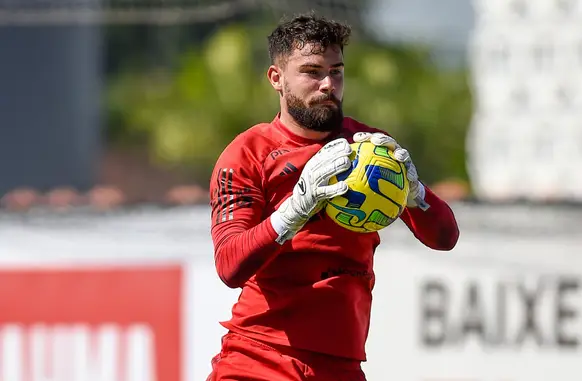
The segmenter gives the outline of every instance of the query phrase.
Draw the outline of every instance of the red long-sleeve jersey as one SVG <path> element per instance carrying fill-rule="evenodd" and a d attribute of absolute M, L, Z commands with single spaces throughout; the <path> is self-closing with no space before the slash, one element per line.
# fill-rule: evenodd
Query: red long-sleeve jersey
<path fill-rule="evenodd" d="M 357 131 L 382 132 L 346 117 L 339 135 L 331 136 L 324 141 L 315 141 L 297 136 L 285 127 L 277 116 L 272 123 L 259 124 L 242 133 L 226 148 L 218 160 L 211 179 L 212 235 L 215 251 L 214 255 L 217 272 L 224 283 L 232 288 L 243 287 L 239 299 L 232 309 L 232 319 L 220 323 L 228 329 L 258 340 L 341 357 L 365 361 L 365 344 L 369 328 L 372 290 L 374 285 L 373 254 L 380 241 L 378 233 L 355 233 L 341 227 L 322 213 L 310 220 L 294 238 L 281 245 L 275 242 L 277 235 L 270 222 L 270 216 L 291 193 L 306 162 L 330 140 L 342 136 L 352 142 L 352 137 Z M 418 239 L 428 247 L 438 250 L 450 250 L 455 246 L 459 233 L 455 218 L 449 206 L 427 188 L 426 200 L 431 206 L 427 211 L 407 208 L 400 217 Z"/>

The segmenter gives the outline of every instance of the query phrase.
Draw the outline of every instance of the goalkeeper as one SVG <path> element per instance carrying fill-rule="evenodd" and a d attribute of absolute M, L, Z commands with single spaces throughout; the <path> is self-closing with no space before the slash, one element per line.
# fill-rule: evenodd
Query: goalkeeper
<path fill-rule="evenodd" d="M 379 233 L 359 234 L 340 227 L 320 211 L 325 201 L 347 191 L 347 185 L 341 181 L 328 186 L 328 178 L 350 168 L 350 142 L 370 141 L 374 144 L 388 146 L 408 169 L 410 192 L 407 206 L 400 217 L 419 241 L 434 250 L 452 250 L 459 237 L 458 225 L 449 206 L 418 180 L 417 172 L 409 154 L 394 139 L 382 132 L 343 115 L 342 108 L 344 77 L 343 51 L 351 33 L 348 26 L 311 15 L 303 15 L 282 23 L 268 37 L 271 64 L 266 74 L 280 101 L 280 111 L 271 122 L 256 125 L 239 135 L 226 148 L 218 160 L 211 179 L 212 233 L 216 271 L 228 288 L 243 288 L 229 320 L 221 323 L 229 331 L 222 339 L 222 349 L 212 360 L 212 372 L 207 380 L 284 381 L 365 381 L 360 362 L 366 360 L 365 345 L 369 327 L 374 274 L 372 266 L 374 252 L 380 242 Z"/>

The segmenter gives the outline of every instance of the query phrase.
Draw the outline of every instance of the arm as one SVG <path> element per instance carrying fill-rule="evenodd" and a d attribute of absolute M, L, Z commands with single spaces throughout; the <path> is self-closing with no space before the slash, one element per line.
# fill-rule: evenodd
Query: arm
<path fill-rule="evenodd" d="M 459 231 L 455 216 L 448 204 L 433 193 L 429 188 L 425 186 L 425 201 L 431 206 L 425 211 L 419 208 L 406 208 L 400 217 L 418 240 L 428 247 L 437 250 L 447 251 L 454 249 L 459 237 Z"/>
<path fill-rule="evenodd" d="M 244 157 L 244 151 L 233 146 L 227 148 L 218 160 L 211 179 L 210 188 L 212 215 L 212 226 L 211 233 L 214 245 L 214 257 L 216 269 L 220 278 L 228 287 L 236 288 L 241 286 L 279 253 L 281 245 L 276 242 L 277 234 L 270 223 L 269 218 L 262 220 L 263 210 L 265 203 L 261 186 L 262 180 L 260 167 L 249 158 Z"/>
<path fill-rule="evenodd" d="M 360 125 L 361 132 L 354 134 L 354 141 L 363 141 L 370 140 L 373 144 L 386 146 L 393 150 L 397 160 L 401 161 L 407 166 L 407 174 L 410 184 L 410 192 L 408 204 L 400 217 L 419 241 L 428 247 L 437 250 L 453 250 L 459 238 L 459 229 L 454 215 L 450 207 L 427 187 L 419 181 L 417 171 L 407 151 L 401 147 L 392 137 L 384 132 L 364 125 Z"/>

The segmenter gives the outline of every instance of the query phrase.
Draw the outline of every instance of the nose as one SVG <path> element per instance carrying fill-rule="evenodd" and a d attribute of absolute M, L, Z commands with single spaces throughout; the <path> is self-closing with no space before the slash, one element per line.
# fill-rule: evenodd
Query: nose
<path fill-rule="evenodd" d="M 326 93 L 330 93 L 334 91 L 335 89 L 331 76 L 328 75 L 323 78 L 320 84 L 320 91 Z"/>

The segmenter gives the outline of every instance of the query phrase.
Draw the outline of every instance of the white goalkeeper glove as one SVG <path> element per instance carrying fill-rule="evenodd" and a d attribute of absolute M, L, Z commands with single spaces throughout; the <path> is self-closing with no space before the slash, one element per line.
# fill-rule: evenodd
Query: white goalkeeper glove
<path fill-rule="evenodd" d="M 360 142 L 369 141 L 377 146 L 384 146 L 393 152 L 395 159 L 404 164 L 407 170 L 407 176 L 409 183 L 409 193 L 407 201 L 407 207 L 418 207 L 423 210 L 427 210 L 430 206 L 425 200 L 426 191 L 424 186 L 419 180 L 417 170 L 411 159 L 408 151 L 400 146 L 393 138 L 385 134 L 380 133 L 358 132 L 353 137 L 354 142 Z"/>
<path fill-rule="evenodd" d="M 351 168 L 351 162 L 349 156 L 353 150 L 345 138 L 339 138 L 328 143 L 317 152 L 306 164 L 295 187 L 291 196 L 287 198 L 271 216 L 271 224 L 279 236 L 276 241 L 281 244 L 290 239 L 300 230 L 311 217 L 321 210 L 326 200 L 345 193 L 349 190 L 346 182 L 340 181 L 332 185 L 328 185 L 329 178 Z"/>

